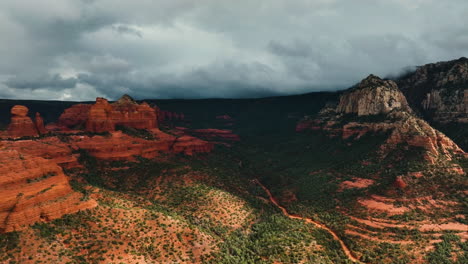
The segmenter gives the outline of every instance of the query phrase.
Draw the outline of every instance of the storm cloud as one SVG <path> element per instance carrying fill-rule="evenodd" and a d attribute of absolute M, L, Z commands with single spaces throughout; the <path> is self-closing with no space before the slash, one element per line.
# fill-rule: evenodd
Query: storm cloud
<path fill-rule="evenodd" d="M 468 0 L 441 0 L 299 0 L 295 1 L 279 0 L 238 1 L 210 0 L 175 0 L 171 1 L 123 0 L 1 0 L 0 7 L 0 98 L 75 100 L 91 100 L 100 95 L 114 100 L 125 92 L 139 99 L 150 98 L 187 98 L 228 97 L 239 98 L 302 93 L 316 91 L 343 89 L 350 86 L 371 73 L 383 76 L 395 75 L 410 66 L 468 56 Z"/>

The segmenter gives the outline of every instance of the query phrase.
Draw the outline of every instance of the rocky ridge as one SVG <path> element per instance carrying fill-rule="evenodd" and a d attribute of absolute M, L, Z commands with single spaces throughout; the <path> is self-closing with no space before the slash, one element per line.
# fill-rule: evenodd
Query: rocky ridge
<path fill-rule="evenodd" d="M 411 109 L 408 104 L 405 97 L 397 87 L 396 83 L 390 80 L 383 80 L 374 75 L 370 75 L 359 83 L 359 84 L 345 92 L 340 98 L 339 104 L 336 109 L 336 113 L 351 114 L 355 114 L 359 116 L 386 114 L 395 109 L 398 109 L 404 111 L 411 112 Z"/>
<path fill-rule="evenodd" d="M 450 139 L 432 127 L 425 121 L 417 117 L 410 108 L 403 94 L 393 81 L 385 81 L 371 74 L 357 85 L 344 92 L 341 96 L 337 106 L 329 105 L 320 112 L 316 119 L 305 119 L 297 124 L 296 131 L 315 130 L 324 130 L 331 136 L 339 136 L 346 140 L 354 136 L 356 140 L 369 133 L 390 133 L 385 143 L 381 146 L 382 154 L 386 155 L 401 144 L 423 148 L 425 153 L 424 158 L 433 164 L 441 157 L 450 161 L 454 155 L 464 155 L 463 151 Z"/>
<path fill-rule="evenodd" d="M 417 67 L 415 71 L 407 74 L 395 81 L 406 96 L 413 107 L 421 112 L 432 121 L 443 123 L 455 122 L 456 123 L 468 123 L 468 59 L 463 57 L 457 60 L 444 62 L 433 63 Z"/>

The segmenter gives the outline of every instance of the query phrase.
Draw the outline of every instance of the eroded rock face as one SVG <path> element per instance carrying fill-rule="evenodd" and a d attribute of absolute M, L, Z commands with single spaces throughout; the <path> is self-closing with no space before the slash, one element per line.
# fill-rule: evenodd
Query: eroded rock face
<path fill-rule="evenodd" d="M 125 95 L 116 102 L 112 104 L 111 119 L 115 125 L 121 125 L 130 127 L 138 129 L 151 129 L 157 127 L 157 120 L 156 111 L 146 103 L 144 102 L 141 104 L 136 103 L 130 96 Z"/>
<path fill-rule="evenodd" d="M 468 58 L 461 58 L 457 60 L 445 62 L 433 63 L 418 67 L 415 71 L 397 80 L 398 85 L 408 99 L 412 106 L 424 113 L 432 121 L 443 123 L 453 122 L 468 123 Z"/>
<path fill-rule="evenodd" d="M 27 116 L 29 110 L 27 107 L 20 105 L 15 105 L 11 110 L 12 118 L 11 116 L 11 121 L 8 128 L 8 133 L 9 137 L 16 138 L 27 136 L 38 136 L 39 134 L 35 125 L 29 116 Z"/>
<path fill-rule="evenodd" d="M 6 148 L 10 150 L 15 150 L 19 152 L 29 156 L 40 157 L 54 162 L 63 168 L 67 169 L 76 168 L 81 166 L 78 162 L 78 154 L 74 153 L 73 152 L 72 146 L 68 143 L 63 142 L 56 137 L 46 137 L 41 139 L 31 140 L 7 141 L 0 142 Z"/>
<path fill-rule="evenodd" d="M 86 131 L 94 132 L 98 133 L 103 132 L 115 131 L 115 125 L 111 117 L 112 107 L 109 103 L 106 98 L 97 98 L 95 104 L 90 107 L 88 118 L 86 122 Z"/>
<path fill-rule="evenodd" d="M 22 229 L 31 224 L 41 221 L 49 221 L 60 217 L 66 214 L 75 212 L 97 206 L 94 200 L 81 201 L 82 194 L 73 191 L 70 186 L 67 178 L 60 167 L 51 160 L 47 160 L 39 157 L 35 157 L 23 154 L 15 150 L 0 149 L 0 232 L 8 232 Z"/>
<path fill-rule="evenodd" d="M 35 123 L 34 121 L 37 130 L 40 135 L 48 133 L 44 125 L 44 121 L 41 115 L 37 111 L 35 118 Z"/>
<path fill-rule="evenodd" d="M 395 82 L 388 80 L 383 80 L 374 75 L 370 75 L 356 86 L 345 92 L 340 98 L 340 100 L 336 110 L 339 113 L 352 114 L 356 114 L 359 116 L 385 114 L 395 109 L 400 109 L 406 111 L 411 111 L 405 97 L 398 88 Z"/>
<path fill-rule="evenodd" d="M 115 103 L 111 104 L 104 98 L 97 98 L 95 104 L 90 107 L 88 118 L 86 122 L 86 130 L 90 132 L 107 132 L 115 130 L 116 126 L 120 125 L 140 129 L 151 129 L 157 127 L 157 120 L 156 111 L 146 103 L 138 104 L 132 98 L 127 95 L 125 95 Z"/>
<path fill-rule="evenodd" d="M 175 137 L 165 134 L 166 138 L 161 135 L 159 140 L 148 140 L 132 137 L 119 131 L 111 132 L 111 136 L 95 136 L 91 137 L 85 136 L 71 136 L 71 143 L 74 149 L 84 149 L 88 151 L 90 155 L 103 160 L 134 160 L 137 155 L 145 158 L 153 158 L 157 156 L 162 152 L 170 152 L 171 147 L 175 140 Z"/>
<path fill-rule="evenodd" d="M 89 112 L 92 105 L 88 104 L 76 104 L 69 108 L 65 109 L 65 110 L 60 116 L 58 122 L 58 126 L 65 127 L 72 129 L 80 128 L 84 128 L 89 116 Z"/>
<path fill-rule="evenodd" d="M 399 121 L 394 122 L 391 134 L 382 148 L 385 152 L 396 147 L 401 143 L 405 143 L 410 146 L 419 147 L 426 151 L 424 158 L 431 163 L 435 164 L 438 158 L 442 157 L 447 160 L 452 160 L 453 155 L 464 155 L 464 151 L 449 138 L 439 131 L 430 126 L 427 122 L 408 113 L 404 112 L 395 112 L 392 117 Z"/>
<path fill-rule="evenodd" d="M 409 107 L 406 100 L 393 81 L 384 81 L 374 76 L 369 76 L 358 85 L 345 92 L 340 98 L 340 102 L 337 107 L 330 105 L 321 110 L 317 118 L 303 120 L 296 126 L 296 131 L 315 130 L 321 130 L 333 137 L 351 138 L 358 139 L 369 133 L 389 133 L 389 137 L 381 147 L 382 154 L 385 155 L 391 151 L 397 149 L 401 143 L 408 146 L 423 148 L 424 152 L 424 158 L 432 164 L 436 163 L 438 159 L 451 160 L 454 155 L 464 155 L 463 151 L 454 142 L 439 131 L 430 126 L 427 122 L 417 117 Z M 375 121 L 369 121 L 369 117 L 363 120 L 361 116 L 375 116 Z M 353 118 L 344 114 L 354 114 Z"/>
<path fill-rule="evenodd" d="M 158 156 L 162 153 L 182 153 L 188 155 L 193 155 L 196 153 L 204 153 L 211 152 L 214 144 L 194 137 L 184 136 L 177 137 L 163 132 L 158 129 L 153 129 L 149 131 L 154 135 L 155 140 L 148 140 L 129 136 L 119 131 L 111 132 L 111 136 L 95 136 L 91 137 L 85 136 L 71 136 L 71 149 L 83 149 L 87 150 L 89 154 L 99 159 L 108 160 L 133 161 L 138 156 L 150 159 Z"/>

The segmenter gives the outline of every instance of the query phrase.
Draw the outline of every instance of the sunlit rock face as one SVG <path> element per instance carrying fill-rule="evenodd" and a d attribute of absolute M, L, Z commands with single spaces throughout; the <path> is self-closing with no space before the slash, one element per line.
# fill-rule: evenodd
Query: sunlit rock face
<path fill-rule="evenodd" d="M 439 131 L 435 129 L 428 123 L 415 115 L 409 106 L 405 97 L 398 87 L 395 82 L 383 80 L 376 76 L 371 75 L 358 84 L 343 93 L 337 106 L 330 105 L 321 110 L 317 118 L 303 120 L 297 124 L 296 131 L 300 132 L 309 130 L 324 131 L 330 136 L 345 139 L 353 138 L 358 139 L 369 133 L 388 133 L 389 137 L 381 147 L 383 156 L 397 148 L 399 144 L 422 148 L 424 152 L 424 159 L 433 164 L 440 158 L 451 161 L 454 155 L 464 155 L 463 151 L 449 138 Z"/>
<path fill-rule="evenodd" d="M 41 221 L 49 221 L 53 219 L 59 218 L 65 214 L 73 213 L 82 210 L 96 206 L 96 202 L 93 200 L 82 201 L 82 194 L 76 192 L 72 190 L 67 179 L 62 170 L 54 161 L 45 159 L 40 157 L 29 156 L 18 151 L 0 147 L 0 232 L 8 232 L 22 229 L 31 224 Z"/>
<path fill-rule="evenodd" d="M 395 109 L 398 109 L 406 111 L 411 111 L 405 97 L 398 88 L 395 82 L 388 80 L 383 80 L 374 75 L 370 75 L 356 86 L 347 91 L 340 97 L 340 101 L 336 110 L 338 113 L 353 114 L 357 114 L 358 116 L 371 115 L 386 114 Z"/>
<path fill-rule="evenodd" d="M 103 98 L 97 98 L 95 104 L 91 105 L 83 104 L 78 104 L 66 109 L 59 119 L 58 126 L 73 129 L 84 129 L 87 131 L 97 133 L 115 131 L 116 127 L 120 125 L 137 129 L 150 129 L 159 127 L 158 126 L 157 110 L 145 103 L 138 104 L 130 96 L 125 95 L 114 103 L 109 103 L 107 99 Z"/>

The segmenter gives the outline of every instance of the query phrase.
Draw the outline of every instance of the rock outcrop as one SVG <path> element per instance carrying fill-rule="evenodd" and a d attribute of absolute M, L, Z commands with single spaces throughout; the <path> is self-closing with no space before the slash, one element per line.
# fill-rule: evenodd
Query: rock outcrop
<path fill-rule="evenodd" d="M 90 107 L 88 118 L 86 122 L 86 131 L 98 133 L 103 132 L 115 131 L 115 125 L 111 117 L 112 107 L 109 103 L 106 98 L 97 98 L 95 104 Z"/>
<path fill-rule="evenodd" d="M 130 127 L 137 129 L 151 129 L 157 127 L 157 118 L 156 111 L 146 103 L 138 104 L 129 95 L 125 95 L 112 105 L 105 98 L 97 98 L 96 103 L 89 108 L 88 115 L 86 121 L 86 131 L 98 133 L 103 132 L 115 131 L 116 127 L 120 125 Z M 77 110 L 86 110 L 86 107 L 82 106 L 80 108 L 76 107 L 74 111 L 70 109 L 63 119 L 64 121 L 69 119 L 67 116 L 71 116 Z M 66 123 L 74 125 L 82 123 L 80 122 L 74 122 L 66 121 Z"/>
<path fill-rule="evenodd" d="M 17 106 L 12 107 L 11 112 L 12 116 L 11 121 L 8 128 L 8 133 L 9 137 L 16 138 L 27 136 L 38 136 L 39 134 L 35 125 L 32 120 L 28 115 L 29 109 L 25 106 L 19 105 L 15 105 Z"/>
<path fill-rule="evenodd" d="M 183 136 L 178 138 L 177 138 L 173 146 L 173 151 L 176 153 L 183 153 L 190 156 L 194 155 L 196 153 L 208 153 L 212 151 L 214 147 L 212 143 L 193 137 L 189 136 Z"/>
<path fill-rule="evenodd" d="M 102 160 L 111 160 L 130 161 L 135 160 L 136 155 L 146 158 L 153 158 L 157 156 L 162 152 L 170 152 L 176 138 L 173 136 L 166 134 L 164 136 L 160 134 L 158 140 L 144 140 L 146 139 L 132 137 L 119 131 L 111 132 L 111 136 L 96 136 L 92 137 L 84 136 L 71 136 L 71 143 L 74 148 L 87 150 L 90 155 Z"/>
<path fill-rule="evenodd" d="M 89 116 L 89 112 L 92 105 L 90 104 L 76 104 L 69 108 L 65 109 L 65 110 L 60 116 L 58 122 L 58 126 L 64 127 L 72 129 L 84 129 Z"/>
<path fill-rule="evenodd" d="M 82 194 L 73 191 L 70 186 L 67 178 L 60 167 L 51 160 L 26 155 L 14 150 L 0 149 L 0 232 L 8 232 L 22 229 L 31 224 L 42 221 L 49 221 L 60 217 L 67 214 L 94 207 L 97 203 L 93 200 L 82 201 Z"/>
<path fill-rule="evenodd" d="M 35 120 L 34 122 L 37 130 L 40 135 L 48 133 L 44 125 L 44 121 L 40 113 L 36 112 Z"/>
<path fill-rule="evenodd" d="M 343 94 L 336 109 L 337 113 L 352 114 L 356 114 L 359 116 L 371 115 L 386 114 L 395 109 L 399 109 L 405 111 L 411 111 L 405 97 L 398 88 L 395 82 L 388 80 L 383 80 L 374 75 L 370 75 L 356 86 L 350 89 Z"/>
<path fill-rule="evenodd" d="M 427 64 L 419 67 L 414 71 L 396 80 L 400 88 L 406 96 L 413 107 L 421 112 L 432 121 L 443 123 L 453 122 L 460 123 L 468 123 L 468 58 L 460 58 L 460 59 L 452 61 Z"/>
<path fill-rule="evenodd" d="M 156 111 L 146 103 L 144 102 L 140 104 L 136 103 L 130 96 L 125 95 L 112 105 L 111 119 L 115 125 L 121 125 L 130 127 L 138 129 L 150 129 L 158 127 L 157 118 Z"/>
<path fill-rule="evenodd" d="M 382 154 L 385 155 L 402 144 L 423 149 L 425 159 L 433 164 L 440 158 L 451 160 L 454 155 L 464 155 L 463 151 L 450 139 L 442 133 L 432 127 L 425 121 L 417 117 L 410 108 L 404 96 L 393 81 L 385 81 L 375 76 L 371 75 L 356 86 L 351 88 L 342 95 L 338 106 L 329 105 L 321 110 L 316 119 L 305 119 L 296 125 L 296 131 L 321 130 L 333 137 L 337 136 L 347 139 L 351 138 L 358 139 L 369 133 L 389 133 L 389 137 L 381 147 Z"/>
<path fill-rule="evenodd" d="M 4 147 L 10 150 L 15 150 L 23 154 L 30 156 L 36 157 L 40 157 L 54 162 L 65 169 L 77 168 L 82 166 L 78 162 L 78 154 L 73 153 L 73 146 L 69 143 L 64 142 L 60 140 L 56 137 L 46 137 L 41 139 L 31 140 L 7 141 L 0 142 L 3 143 Z"/>

